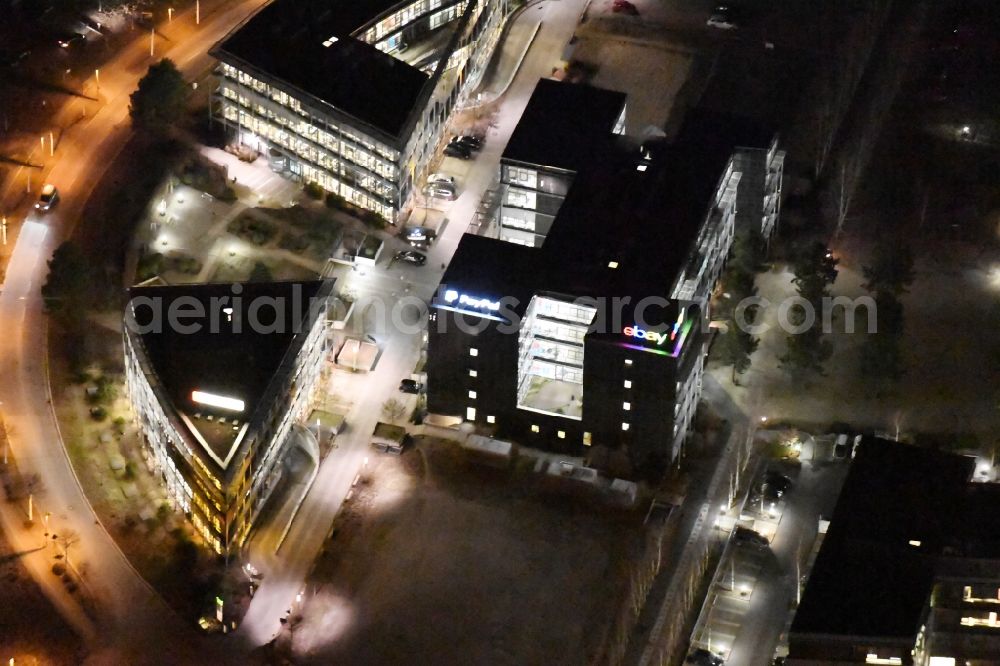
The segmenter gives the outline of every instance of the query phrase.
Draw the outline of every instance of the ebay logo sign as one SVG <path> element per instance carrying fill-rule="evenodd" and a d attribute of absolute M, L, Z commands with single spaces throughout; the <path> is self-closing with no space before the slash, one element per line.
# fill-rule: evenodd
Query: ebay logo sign
<path fill-rule="evenodd" d="M 660 333 L 643 329 L 636 326 L 628 326 L 623 329 L 623 334 L 633 338 L 643 339 L 649 341 L 654 342 L 659 346 L 668 340 L 673 338 L 675 334 L 666 332 Z"/>

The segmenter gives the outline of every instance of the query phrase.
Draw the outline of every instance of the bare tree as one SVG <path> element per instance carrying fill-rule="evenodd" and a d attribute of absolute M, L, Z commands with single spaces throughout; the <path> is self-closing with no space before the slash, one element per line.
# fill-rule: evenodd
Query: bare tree
<path fill-rule="evenodd" d="M 62 534 L 55 536 L 55 540 L 63 547 L 65 564 L 69 567 L 70 565 L 70 561 L 69 552 L 71 547 L 79 543 L 80 539 L 78 533 L 71 529 L 67 529 Z"/>
<path fill-rule="evenodd" d="M 399 420 L 405 415 L 406 409 L 405 405 L 402 402 L 395 398 L 390 398 L 383 403 L 382 408 L 383 415 L 390 423 L 394 423 Z"/>
<path fill-rule="evenodd" d="M 816 41 L 820 58 L 810 126 L 813 145 L 813 173 L 817 180 L 822 175 L 836 144 L 837 136 L 854 100 L 861 82 L 868 68 L 876 43 L 888 16 L 892 0 L 875 0 L 863 4 L 852 13 L 845 14 L 844 3 L 839 0 L 822 0 L 817 11 Z"/>

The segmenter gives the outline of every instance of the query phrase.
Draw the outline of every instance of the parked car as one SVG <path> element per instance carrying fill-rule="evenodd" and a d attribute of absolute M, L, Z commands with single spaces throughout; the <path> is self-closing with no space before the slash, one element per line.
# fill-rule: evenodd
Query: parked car
<path fill-rule="evenodd" d="M 59 201 L 59 194 L 57 188 L 51 184 L 45 184 L 42 189 L 38 200 L 35 205 L 35 209 L 42 212 L 47 212 L 57 205 Z"/>
<path fill-rule="evenodd" d="M 433 173 L 428 176 L 427 181 L 429 183 L 444 183 L 451 184 L 453 187 L 455 184 L 455 179 L 453 176 L 437 172 L 439 173 Z"/>
<path fill-rule="evenodd" d="M 482 147 L 482 139 L 478 137 L 470 135 L 459 135 L 461 136 L 456 136 L 451 139 L 450 144 L 455 144 L 465 146 L 474 151 L 479 151 Z"/>
<path fill-rule="evenodd" d="M 635 16 L 639 14 L 637 7 L 632 3 L 627 0 L 614 0 L 612 7 L 613 13 L 622 13 Z"/>
<path fill-rule="evenodd" d="M 737 543 L 745 543 L 761 547 L 768 547 L 769 543 L 768 539 L 754 530 L 743 527 L 737 527 L 734 533 L 734 538 Z"/>
<path fill-rule="evenodd" d="M 719 656 L 703 648 L 695 648 L 687 656 L 685 663 L 693 664 L 697 666 L 723 666 L 724 660 Z"/>
<path fill-rule="evenodd" d="M 394 260 L 421 266 L 426 263 L 426 255 L 417 251 L 405 250 L 395 253 Z"/>
<path fill-rule="evenodd" d="M 83 43 L 86 39 L 85 35 L 79 32 L 67 32 L 57 36 L 57 42 L 59 46 L 65 49 L 79 43 Z"/>
<path fill-rule="evenodd" d="M 706 22 L 707 26 L 723 30 L 734 30 L 740 27 L 737 10 L 733 6 L 727 5 L 717 5 Z"/>
<path fill-rule="evenodd" d="M 765 475 L 763 490 L 765 496 L 768 500 L 775 501 L 784 496 L 785 493 L 789 491 L 793 484 L 792 480 L 788 477 L 775 471 L 768 471 Z"/>
<path fill-rule="evenodd" d="M 399 390 L 404 393 L 413 394 L 419 394 L 423 387 L 423 384 L 411 379 L 404 379 L 400 381 Z"/>
<path fill-rule="evenodd" d="M 453 157 L 464 160 L 470 160 L 472 151 L 468 147 L 461 144 L 450 143 L 443 149 L 443 154 L 449 157 Z"/>
<path fill-rule="evenodd" d="M 416 226 L 407 228 L 404 234 L 405 239 L 412 245 L 426 245 L 433 241 L 436 236 L 436 232 L 432 229 L 425 227 Z"/>
<path fill-rule="evenodd" d="M 456 194 L 454 186 L 444 183 L 430 183 L 424 187 L 422 191 L 425 196 L 448 200 L 453 200 L 456 198 Z"/>

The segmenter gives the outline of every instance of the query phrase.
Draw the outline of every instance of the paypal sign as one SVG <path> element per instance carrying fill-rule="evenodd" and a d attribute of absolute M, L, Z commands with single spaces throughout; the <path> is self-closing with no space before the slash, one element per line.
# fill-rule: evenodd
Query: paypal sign
<path fill-rule="evenodd" d="M 485 298 L 474 298 L 463 293 L 461 294 L 456 290 L 449 289 L 445 291 L 444 297 L 444 301 L 449 304 L 456 304 L 474 309 L 483 309 L 496 312 L 500 310 L 501 304 L 499 301 L 495 301 Z"/>

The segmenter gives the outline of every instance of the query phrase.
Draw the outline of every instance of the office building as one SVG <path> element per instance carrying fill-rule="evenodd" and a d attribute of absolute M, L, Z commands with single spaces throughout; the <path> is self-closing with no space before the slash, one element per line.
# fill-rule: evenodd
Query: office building
<path fill-rule="evenodd" d="M 219 84 L 210 109 L 236 141 L 268 156 L 273 167 L 302 182 L 311 182 L 357 206 L 393 221 L 434 154 L 451 111 L 476 88 L 491 58 L 509 10 L 508 0 L 425 0 L 390 2 L 383 0 L 360 3 L 275 0 L 239 26 L 210 51 L 219 61 Z"/>
<path fill-rule="evenodd" d="M 672 145 L 652 154 L 620 134 L 626 106 L 623 94 L 543 79 L 534 92 L 504 154 L 500 169 L 501 203 L 496 219 L 483 234 L 463 237 L 431 304 L 428 349 L 428 408 L 431 413 L 463 420 L 523 443 L 579 455 L 596 446 L 627 451 L 635 467 L 668 462 L 678 457 L 700 396 L 704 357 L 704 311 L 732 241 L 739 174 L 733 170 L 731 156 L 705 153 L 689 145 Z"/>
<path fill-rule="evenodd" d="M 131 289 L 124 334 L 127 388 L 146 463 L 162 479 L 173 508 L 185 513 L 208 544 L 218 553 L 229 553 L 242 548 L 283 472 L 285 457 L 296 446 L 317 460 L 319 448 L 314 435 L 301 425 L 316 391 L 328 351 L 327 311 L 332 299 L 333 280 L 319 281 L 138 287 Z"/>
<path fill-rule="evenodd" d="M 976 461 L 968 457 L 867 437 L 859 445 L 789 632 L 789 666 L 829 666 L 833 664 L 887 664 L 925 666 L 977 666 L 995 663 L 1000 651 L 1000 531 L 1000 486 L 971 482 Z"/>

